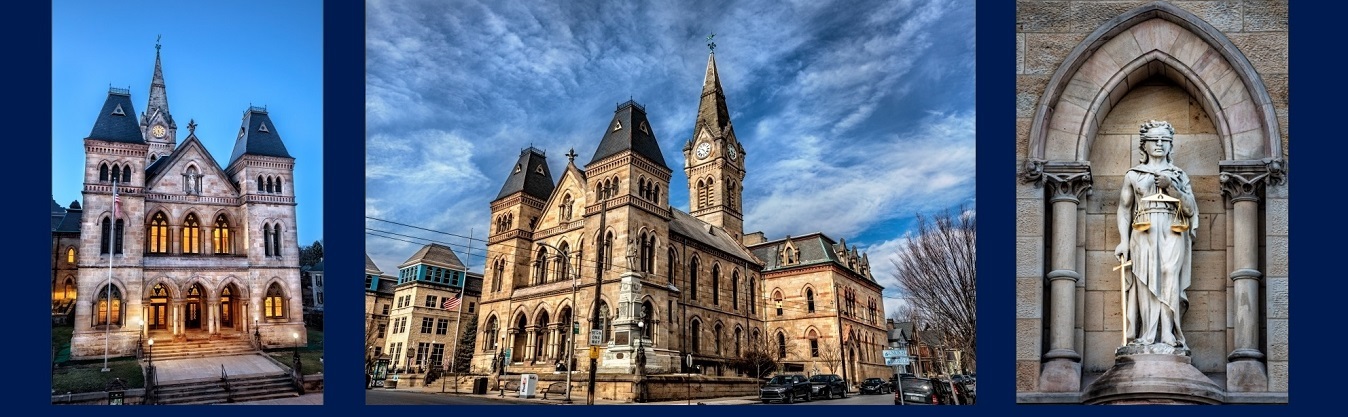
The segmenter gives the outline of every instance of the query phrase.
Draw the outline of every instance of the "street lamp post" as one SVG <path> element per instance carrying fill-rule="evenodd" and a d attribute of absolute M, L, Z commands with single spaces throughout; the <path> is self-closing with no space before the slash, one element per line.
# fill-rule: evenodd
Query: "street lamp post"
<path fill-rule="evenodd" d="M 138 355 L 144 348 L 143 345 L 145 324 L 143 319 L 138 319 L 139 329 L 138 336 L 137 351 Z"/>
<path fill-rule="evenodd" d="M 303 374 L 300 370 L 301 362 L 300 356 L 298 351 L 299 345 L 297 332 L 292 332 L 292 338 L 294 342 L 293 361 L 293 367 L 298 376 Z"/>
<path fill-rule="evenodd" d="M 147 354 L 148 366 L 152 370 L 154 366 L 153 364 L 152 351 L 154 343 L 154 339 L 152 338 L 147 340 L 148 350 Z"/>
<path fill-rule="evenodd" d="M 644 403 L 646 398 L 646 393 L 645 378 L 646 374 L 645 370 L 646 360 L 643 343 L 644 333 L 644 310 L 642 316 L 638 320 L 637 349 L 635 356 L 637 383 L 637 395 L 636 402 L 640 403 Z"/>
<path fill-rule="evenodd" d="M 258 321 L 255 317 L 253 326 L 254 334 L 254 340 L 258 350 L 261 351 L 263 348 L 260 338 L 260 330 L 258 326 Z"/>

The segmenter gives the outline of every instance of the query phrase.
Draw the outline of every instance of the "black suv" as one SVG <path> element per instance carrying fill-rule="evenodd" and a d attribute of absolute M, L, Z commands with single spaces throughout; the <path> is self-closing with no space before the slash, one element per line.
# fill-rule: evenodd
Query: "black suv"
<path fill-rule="evenodd" d="M 890 392 L 890 387 L 889 382 L 879 378 L 869 378 L 862 382 L 859 388 L 861 394 L 884 394 Z"/>
<path fill-rule="evenodd" d="M 819 398 L 831 399 L 836 396 L 839 398 L 845 398 L 847 391 L 846 382 L 839 376 L 835 374 L 817 374 L 808 379 L 811 386 L 811 393 L 812 397 Z"/>
<path fill-rule="evenodd" d="M 773 401 L 780 401 L 789 404 L 794 402 L 797 397 L 807 401 L 811 400 L 811 385 L 807 378 L 803 375 L 796 374 L 776 375 L 760 388 L 760 393 L 759 398 L 762 403 L 767 404 Z"/>
<path fill-rule="evenodd" d="M 949 384 L 943 381 L 933 379 L 904 377 L 900 379 L 900 388 L 894 391 L 894 405 L 929 405 L 954 404 Z"/>

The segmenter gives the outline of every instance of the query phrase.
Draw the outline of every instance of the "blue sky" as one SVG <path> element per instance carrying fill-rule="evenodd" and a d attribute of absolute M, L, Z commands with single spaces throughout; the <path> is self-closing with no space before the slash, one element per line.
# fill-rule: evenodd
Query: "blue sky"
<path fill-rule="evenodd" d="M 567 149 L 575 148 L 580 167 L 589 162 L 618 103 L 633 99 L 644 105 L 673 176 L 669 201 L 679 210 L 689 209 L 681 148 L 691 136 L 707 59 L 706 35 L 715 33 L 717 63 L 736 133 L 746 151 L 747 174 L 744 184 L 745 232 L 764 231 L 769 239 L 819 231 L 870 252 L 874 277 L 895 296 L 892 257 L 916 215 L 975 205 L 975 36 L 973 0 L 739 2 L 578 2 L 410 1 L 367 1 L 366 85 L 366 215 L 464 236 L 482 237 L 489 225 L 490 205 L 522 149 L 531 145 L 545 150 L 555 179 L 565 166 Z M 392 272 L 428 238 L 463 246 L 466 239 L 366 220 L 366 226 L 423 238 L 398 240 L 366 234 L 367 252 L 385 272 Z M 478 242 L 469 268 L 481 272 L 483 245 Z M 887 298 L 887 312 L 900 301 Z"/>
<path fill-rule="evenodd" d="M 156 36 L 162 35 L 162 62 L 169 107 L 179 126 L 178 144 L 186 140 L 188 120 L 196 120 L 197 136 L 222 168 L 228 163 L 243 113 L 250 105 L 266 107 L 289 153 L 294 157 L 299 242 L 306 245 L 323 238 L 322 117 L 322 5 L 318 0 L 274 2 L 255 1 L 207 2 L 141 1 L 132 3 L 63 0 L 53 3 L 52 46 L 52 195 L 63 207 L 81 198 L 84 137 L 88 136 L 110 87 L 129 88 L 137 114 L 146 108 L 154 64 Z"/>

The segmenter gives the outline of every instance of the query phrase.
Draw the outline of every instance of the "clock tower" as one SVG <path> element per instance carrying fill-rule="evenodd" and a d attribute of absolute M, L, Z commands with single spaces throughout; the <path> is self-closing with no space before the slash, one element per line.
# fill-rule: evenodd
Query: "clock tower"
<path fill-rule="evenodd" d="M 162 45 L 157 42 L 155 46 L 156 50 L 156 57 L 148 103 L 146 109 L 141 115 L 140 128 L 145 141 L 150 145 L 146 163 L 148 165 L 163 157 L 168 155 L 174 150 L 176 143 L 176 124 L 169 110 L 159 51 Z"/>
<path fill-rule="evenodd" d="M 692 135 L 683 150 L 685 158 L 685 171 L 688 179 L 690 215 L 724 229 L 737 240 L 743 237 L 742 184 L 745 176 L 744 151 L 736 138 L 716 66 L 714 51 L 715 43 L 709 43 L 713 51 L 709 56 L 698 112 Z"/>

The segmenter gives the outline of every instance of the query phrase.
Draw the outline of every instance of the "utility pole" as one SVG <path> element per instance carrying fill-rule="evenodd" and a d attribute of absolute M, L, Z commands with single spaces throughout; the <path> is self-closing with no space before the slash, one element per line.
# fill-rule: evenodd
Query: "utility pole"
<path fill-rule="evenodd" d="M 597 332 L 602 332 L 603 328 L 599 320 L 600 314 L 600 301 L 603 276 L 603 270 L 608 266 L 604 258 L 607 250 L 611 250 L 608 246 L 606 239 L 606 205 L 607 199 L 601 199 L 601 213 L 598 239 L 598 248 L 597 255 L 600 261 L 596 263 L 596 283 L 592 305 L 591 324 L 591 335 L 590 344 L 591 348 L 589 374 L 586 404 L 593 405 L 595 398 L 598 359 L 594 353 L 595 347 L 600 343 L 595 341 L 593 335 Z"/>

